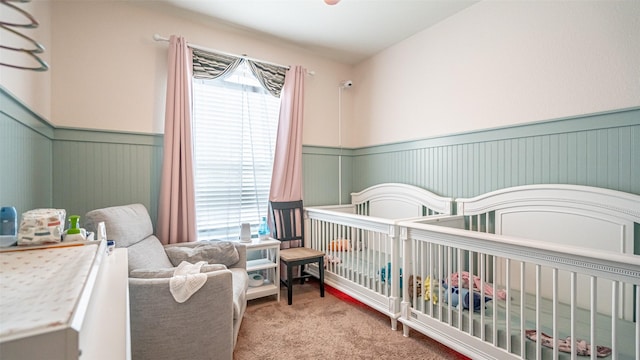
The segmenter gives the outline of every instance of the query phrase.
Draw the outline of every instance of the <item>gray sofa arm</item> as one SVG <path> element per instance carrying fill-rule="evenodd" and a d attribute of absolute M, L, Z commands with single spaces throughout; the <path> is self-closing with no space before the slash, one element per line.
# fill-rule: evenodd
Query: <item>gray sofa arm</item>
<path fill-rule="evenodd" d="M 169 290 L 169 278 L 138 279 L 140 278 L 129 278 L 131 330 L 131 347 L 133 359 L 208 359 L 212 357 L 231 360 L 234 346 L 233 331 L 233 294 L 232 273 L 228 270 L 220 270 L 207 273 L 208 278 L 205 284 L 184 303 L 176 302 Z"/>

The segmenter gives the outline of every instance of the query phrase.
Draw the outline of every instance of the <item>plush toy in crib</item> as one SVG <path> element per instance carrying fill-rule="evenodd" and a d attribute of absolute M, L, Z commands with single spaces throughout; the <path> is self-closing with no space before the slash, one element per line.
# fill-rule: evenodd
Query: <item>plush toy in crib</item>
<path fill-rule="evenodd" d="M 438 282 L 434 279 L 428 276 L 422 281 L 421 276 L 416 276 L 415 283 L 413 279 L 413 275 L 411 275 L 409 279 L 409 292 L 410 300 L 413 300 L 413 287 L 414 283 L 417 287 L 416 291 L 417 297 L 422 297 L 423 291 L 424 288 L 424 301 L 433 301 L 434 304 L 437 304 L 438 298 L 437 294 L 438 290 Z"/>
<path fill-rule="evenodd" d="M 386 268 L 385 267 L 381 268 L 379 272 L 382 282 L 387 282 L 391 283 L 391 264 L 389 261 Z M 400 279 L 401 281 L 402 279 L 402 269 L 401 267 L 399 271 Z M 400 283 L 400 287 L 402 290 L 402 280 Z"/>
<path fill-rule="evenodd" d="M 342 261 L 339 257 L 331 255 L 325 255 L 324 258 L 324 268 L 326 269 L 329 263 L 330 264 L 340 264 Z"/>
<path fill-rule="evenodd" d="M 424 290 L 425 300 L 428 301 L 432 300 L 434 304 L 437 304 L 438 298 L 436 294 L 437 294 L 438 290 L 438 285 L 437 281 L 431 279 L 430 277 L 426 277 L 425 281 L 424 282 Z"/>
<path fill-rule="evenodd" d="M 443 281 L 444 295 L 444 299 L 445 303 L 449 303 L 449 298 L 452 306 L 457 307 L 460 303 L 463 309 L 470 309 L 471 304 L 475 312 L 479 311 L 483 305 L 483 300 L 481 294 L 477 292 L 473 292 L 473 303 L 470 302 L 469 290 L 465 288 L 460 288 L 456 286 L 452 287 L 448 287 L 446 282 Z M 493 299 L 490 297 L 484 296 L 484 302 L 490 301 Z"/>
<path fill-rule="evenodd" d="M 349 251 L 351 247 L 350 246 L 350 241 L 347 239 L 335 239 L 330 242 L 329 246 L 329 250 L 334 251 Z"/>
<path fill-rule="evenodd" d="M 421 297 L 422 295 L 422 280 L 420 276 L 416 276 L 415 279 L 415 283 L 414 280 L 414 276 L 410 274 L 409 281 L 409 296 L 411 301 L 413 301 L 414 287 L 417 287 L 416 291 L 417 297 Z M 415 284 L 416 286 L 413 285 Z"/>
<path fill-rule="evenodd" d="M 469 289 L 470 284 L 472 284 L 474 290 L 480 292 L 482 282 L 479 276 L 475 275 L 472 276 L 469 272 L 465 271 L 461 273 L 461 280 L 458 272 L 454 272 L 450 275 L 451 279 L 451 286 L 455 287 L 459 287 Z M 484 283 L 483 291 L 486 296 L 493 297 L 494 289 L 493 285 L 488 283 Z M 496 294 L 497 298 L 501 300 L 506 300 L 506 291 L 503 289 L 497 289 Z M 443 280 L 446 284 L 447 279 Z"/>

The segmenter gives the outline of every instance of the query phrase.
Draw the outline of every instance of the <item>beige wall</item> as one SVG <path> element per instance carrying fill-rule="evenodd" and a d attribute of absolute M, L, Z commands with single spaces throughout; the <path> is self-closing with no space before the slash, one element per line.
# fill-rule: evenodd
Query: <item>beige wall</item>
<path fill-rule="evenodd" d="M 350 146 L 363 146 L 426 138 L 444 134 L 566 117 L 623 108 L 640 106 L 640 1 L 548 1 L 544 2 L 522 1 L 507 2 L 485 0 L 398 44 L 356 66 L 353 93 L 355 97 L 353 129 L 359 129 L 349 141 Z"/>
<path fill-rule="evenodd" d="M 90 1 L 76 1 L 56 0 L 52 5 L 53 39 L 53 86 L 51 120 L 56 126 L 152 133 L 163 133 L 166 75 L 166 62 L 168 43 L 153 41 L 154 32 L 166 37 L 172 34 L 183 35 L 189 42 L 206 47 L 288 65 L 299 64 L 317 74 L 306 78 L 304 141 L 306 145 L 336 146 L 337 140 L 337 83 L 352 72 L 352 67 L 312 55 L 303 49 L 271 39 L 253 37 L 231 28 L 207 24 L 182 12 L 167 10 L 156 2 Z"/>
<path fill-rule="evenodd" d="M 29 106 L 32 111 L 46 119 L 50 119 L 51 103 L 51 71 L 42 72 L 17 69 L 5 66 L 0 66 L 0 83 L 5 89 L 18 98 L 25 104 Z M 30 13 L 38 22 L 39 26 L 33 29 L 26 29 L 14 28 L 24 35 L 32 38 L 44 46 L 45 51 L 38 56 L 47 63 L 51 64 L 52 51 L 51 46 L 51 36 L 50 1 L 37 1 L 28 3 L 13 2 L 12 4 Z M 0 49 L 0 63 L 29 67 L 40 66 L 37 62 L 27 55 L 14 51 Z M 33 45 L 23 41 L 18 37 L 5 30 L 0 30 L 0 44 L 19 48 L 32 49 Z M 9 22 L 22 23 L 29 22 L 16 11 L 2 6 L 2 20 Z"/>
<path fill-rule="evenodd" d="M 205 22 L 191 15 L 161 7 L 157 1 L 34 1 L 20 5 L 32 10 L 42 25 L 32 33 L 48 48 L 43 56 L 51 65 L 51 71 L 39 73 L 0 67 L 0 83 L 34 110 L 57 126 L 149 133 L 163 133 L 167 43 L 152 41 L 154 32 L 163 35 L 180 34 L 194 44 L 284 64 L 299 64 L 317 73 L 306 79 L 304 145 L 338 146 L 338 82 L 352 78 L 355 86 L 342 92 L 342 146 L 356 147 L 419 139 L 460 132 L 585 114 L 640 105 L 640 1 L 546 2 L 508 2 L 485 0 L 353 67 L 312 55 L 306 50 L 275 39 L 255 37 L 241 30 Z"/>

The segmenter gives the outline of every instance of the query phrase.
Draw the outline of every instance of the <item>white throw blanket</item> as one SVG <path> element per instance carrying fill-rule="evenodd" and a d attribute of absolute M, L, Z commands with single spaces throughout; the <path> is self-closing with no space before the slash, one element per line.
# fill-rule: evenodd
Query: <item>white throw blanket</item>
<path fill-rule="evenodd" d="M 182 261 L 175 270 L 172 278 L 170 278 L 170 291 L 177 303 L 182 303 L 187 300 L 204 285 L 207 280 L 207 275 L 200 272 L 202 266 L 208 262 L 204 261 L 200 261 L 195 264 L 192 264 L 185 261 Z"/>

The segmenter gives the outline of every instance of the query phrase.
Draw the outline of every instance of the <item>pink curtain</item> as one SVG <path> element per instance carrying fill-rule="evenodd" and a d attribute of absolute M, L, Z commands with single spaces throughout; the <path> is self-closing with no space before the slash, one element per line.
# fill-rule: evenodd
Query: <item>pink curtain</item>
<path fill-rule="evenodd" d="M 282 92 L 279 121 L 274 157 L 274 161 L 269 200 L 274 201 L 290 201 L 302 199 L 302 133 L 304 102 L 304 69 L 300 66 L 292 66 L 287 72 Z"/>
<path fill-rule="evenodd" d="M 290 201 L 302 199 L 302 133 L 304 102 L 304 69 L 300 66 L 292 66 L 287 72 L 282 92 L 279 121 L 274 157 L 274 161 L 269 200 L 274 201 Z M 280 244 L 282 249 L 301 246 L 299 240 Z M 286 278 L 286 266 L 282 263 L 281 270 L 281 278 Z M 299 269 L 294 269 L 294 276 L 299 276 Z M 273 230 L 273 219 L 269 219 Z"/>
<path fill-rule="evenodd" d="M 169 44 L 168 71 L 165 122 L 162 175 L 158 214 L 158 237 L 163 244 L 197 241 L 196 232 L 194 178 L 191 120 L 191 94 L 192 60 L 191 50 L 183 37 L 170 36 Z"/>

